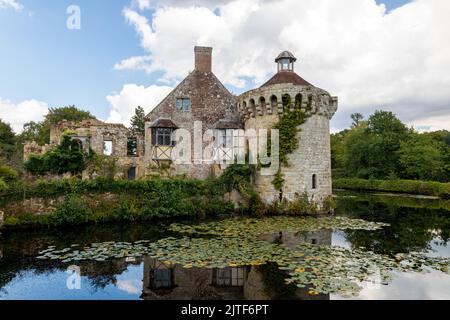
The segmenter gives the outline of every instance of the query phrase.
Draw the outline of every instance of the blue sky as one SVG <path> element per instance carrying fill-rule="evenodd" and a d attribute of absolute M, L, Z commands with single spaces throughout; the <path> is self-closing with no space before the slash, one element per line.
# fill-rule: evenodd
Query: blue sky
<path fill-rule="evenodd" d="M 21 101 L 31 98 L 46 102 L 53 107 L 72 104 L 88 109 L 100 117 L 106 118 L 109 106 L 105 98 L 110 92 L 120 90 L 124 83 L 133 83 L 148 84 L 153 82 L 155 77 L 139 72 L 114 71 L 113 67 L 115 63 L 126 57 L 139 54 L 142 50 L 139 45 L 139 41 L 133 28 L 128 25 L 121 14 L 123 8 L 130 1 L 114 0 L 77 1 L 82 10 L 82 30 L 67 30 L 66 25 L 66 9 L 73 1 L 58 0 L 52 1 L 22 0 L 26 12 L 0 11 L 0 43 L 9 43 L 0 50 L 0 69 L 5 76 L 0 77 L 0 97 L 7 98 L 13 101 Z"/>
<path fill-rule="evenodd" d="M 138 68 L 127 70 L 115 70 L 114 65 L 129 57 L 151 55 L 148 49 L 140 45 L 143 38 L 136 30 L 134 25 L 124 17 L 123 9 L 130 6 L 131 0 L 57 0 L 14 0 L 23 5 L 23 9 L 19 11 L 7 9 L 0 10 L 0 68 L 2 76 L 0 78 L 0 99 L 7 100 L 13 105 L 31 99 L 47 103 L 49 107 L 55 107 L 73 104 L 86 109 L 102 119 L 108 118 L 112 106 L 105 96 L 120 92 L 125 84 L 134 84 L 146 86 L 160 84 L 157 80 L 164 76 L 166 70 L 157 70 L 151 73 L 147 73 Z M 77 4 L 81 9 L 81 30 L 67 30 L 66 25 L 66 8 L 72 4 Z M 390 11 L 410 1 L 405 0 L 377 0 L 378 3 L 384 3 Z M 239 89 L 230 82 L 226 85 L 236 93 L 250 87 L 252 83 L 247 83 Z M 152 24 L 152 15 L 156 9 L 150 9 L 141 14 Z M 193 53 L 187 52 L 188 59 Z M 176 84 L 171 81 L 170 86 Z"/>

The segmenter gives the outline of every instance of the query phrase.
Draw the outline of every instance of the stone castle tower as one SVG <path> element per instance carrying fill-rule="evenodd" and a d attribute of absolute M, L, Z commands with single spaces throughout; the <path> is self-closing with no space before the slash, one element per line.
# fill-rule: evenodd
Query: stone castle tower
<path fill-rule="evenodd" d="M 305 194 L 322 209 L 324 200 L 332 195 L 330 135 L 330 127 L 329 122 L 337 110 L 338 101 L 337 97 L 333 97 L 327 92 L 312 85 L 294 72 L 294 64 L 297 59 L 289 51 L 284 51 L 276 59 L 278 71 L 270 80 L 259 88 L 244 93 L 238 97 L 238 110 L 247 130 L 271 129 L 285 113 L 300 109 L 307 115 L 306 121 L 299 127 L 300 131 L 296 134 L 300 144 L 298 149 L 288 155 L 288 165 L 280 164 L 282 176 L 284 180 L 283 187 L 276 191 L 273 181 L 275 176 L 262 175 L 259 170 L 254 182 L 255 187 L 263 200 L 268 203 L 282 199 L 291 201 Z"/>

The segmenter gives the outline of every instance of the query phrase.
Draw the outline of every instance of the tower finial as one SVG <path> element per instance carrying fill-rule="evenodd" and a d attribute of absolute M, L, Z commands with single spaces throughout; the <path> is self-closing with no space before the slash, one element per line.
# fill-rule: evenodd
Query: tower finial
<path fill-rule="evenodd" d="M 285 51 L 281 52 L 275 60 L 278 66 L 278 72 L 283 71 L 294 71 L 294 64 L 297 60 L 297 59 L 291 52 L 287 51 Z"/>

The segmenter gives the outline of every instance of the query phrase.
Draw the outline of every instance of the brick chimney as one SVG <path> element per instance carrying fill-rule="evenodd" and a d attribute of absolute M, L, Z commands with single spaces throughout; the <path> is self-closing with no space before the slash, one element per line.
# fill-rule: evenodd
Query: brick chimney
<path fill-rule="evenodd" d="M 202 72 L 211 72 L 212 70 L 212 52 L 213 48 L 209 47 L 202 47 L 196 46 L 194 50 L 195 52 L 195 69 Z"/>

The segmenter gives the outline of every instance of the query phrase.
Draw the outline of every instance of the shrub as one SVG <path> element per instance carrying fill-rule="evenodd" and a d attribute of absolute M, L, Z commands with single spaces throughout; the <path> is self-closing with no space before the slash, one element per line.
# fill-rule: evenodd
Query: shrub
<path fill-rule="evenodd" d="M 7 190 L 8 188 L 7 184 L 6 183 L 3 179 L 3 178 L 0 177 L 0 192 L 3 192 Z"/>
<path fill-rule="evenodd" d="M 0 165 L 0 178 L 1 178 L 6 182 L 12 182 L 17 180 L 19 175 L 18 175 L 17 171 L 16 171 L 10 167 L 5 165 Z"/>
<path fill-rule="evenodd" d="M 58 225 L 69 224 L 73 225 L 80 224 L 88 222 L 91 215 L 91 212 L 89 208 L 85 203 L 82 198 L 74 194 L 70 194 L 65 197 L 64 202 L 58 205 L 54 213 L 50 215 L 49 222 L 52 225 Z"/>
<path fill-rule="evenodd" d="M 444 198 L 450 198 L 450 183 L 429 182 L 412 180 L 375 180 L 353 179 L 338 179 L 333 181 L 333 187 L 337 189 L 344 189 L 360 191 L 379 191 L 401 193 L 417 194 L 422 195 L 438 196 Z"/>
<path fill-rule="evenodd" d="M 141 217 L 141 210 L 139 204 L 128 196 L 122 196 L 119 200 L 118 204 L 114 211 L 113 216 L 115 218 L 118 220 L 133 221 L 131 222 L 138 221 Z"/>
<path fill-rule="evenodd" d="M 25 162 L 24 166 L 27 171 L 35 175 L 43 175 L 49 173 L 60 175 L 69 172 L 73 174 L 80 174 L 85 168 L 86 170 L 88 156 L 77 142 L 73 140 L 69 136 L 64 135 L 61 144 L 55 148 L 46 152 L 43 156 L 32 156 Z"/>

